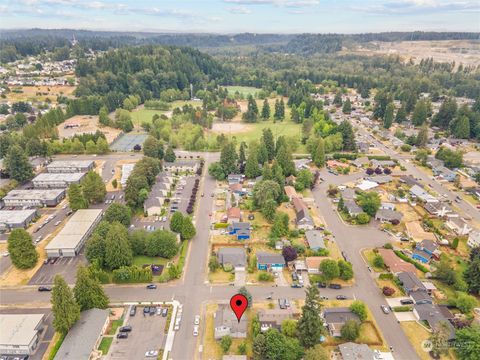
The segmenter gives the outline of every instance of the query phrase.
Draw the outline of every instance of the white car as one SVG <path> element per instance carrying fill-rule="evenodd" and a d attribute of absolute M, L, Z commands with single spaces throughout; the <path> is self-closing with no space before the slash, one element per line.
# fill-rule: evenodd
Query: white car
<path fill-rule="evenodd" d="M 193 336 L 195 336 L 195 337 L 199 335 L 199 326 L 197 325 L 196 324 L 193 328 Z"/>
<path fill-rule="evenodd" d="M 145 357 L 157 357 L 158 355 L 158 351 L 154 350 L 149 350 L 151 351 L 147 351 L 145 354 Z"/>
<path fill-rule="evenodd" d="M 195 315 L 194 320 L 194 325 L 199 325 L 200 321 L 200 317 L 199 315 Z"/>
<path fill-rule="evenodd" d="M 4 257 L 8 257 L 9 256 L 9 252 L 7 251 L 5 252 L 3 252 L 2 255 Z"/>
<path fill-rule="evenodd" d="M 165 215 L 164 217 L 163 215 L 162 222 L 166 222 L 167 221 L 167 217 Z"/>

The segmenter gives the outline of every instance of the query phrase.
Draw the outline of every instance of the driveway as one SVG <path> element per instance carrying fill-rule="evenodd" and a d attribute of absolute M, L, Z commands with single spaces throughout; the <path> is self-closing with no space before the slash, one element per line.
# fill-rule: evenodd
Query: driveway
<path fill-rule="evenodd" d="M 403 300 L 412 300 L 408 297 L 396 297 L 394 298 L 386 298 L 387 304 L 391 307 L 403 306 L 400 301 Z"/>
<path fill-rule="evenodd" d="M 275 282 L 277 286 L 281 286 L 286 287 L 284 286 L 289 286 L 288 281 L 285 279 L 283 271 L 279 271 L 278 273 L 277 271 L 278 277 L 275 277 Z"/>
<path fill-rule="evenodd" d="M 235 279 L 234 281 L 235 287 L 240 287 L 245 286 L 246 280 L 246 274 L 245 270 L 235 270 Z"/>
<path fill-rule="evenodd" d="M 409 312 L 394 312 L 394 314 L 398 321 L 402 322 L 409 321 L 417 321 L 412 311 L 407 311 Z"/>

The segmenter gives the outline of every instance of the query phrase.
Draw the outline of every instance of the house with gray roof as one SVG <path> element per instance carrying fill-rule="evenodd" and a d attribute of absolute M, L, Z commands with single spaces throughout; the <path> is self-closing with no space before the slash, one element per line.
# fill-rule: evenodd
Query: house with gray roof
<path fill-rule="evenodd" d="M 423 304 L 428 303 L 432 304 L 433 302 L 433 300 L 426 290 L 418 290 L 414 291 L 411 291 L 409 295 L 412 300 L 413 300 L 415 304 Z"/>
<path fill-rule="evenodd" d="M 220 339 L 224 336 L 230 336 L 233 338 L 247 338 L 247 333 L 248 321 L 246 316 L 244 316 L 238 321 L 235 314 L 232 310 L 229 305 L 224 304 L 220 304 L 217 311 L 214 314 L 214 336 L 216 340 Z"/>
<path fill-rule="evenodd" d="M 341 191 L 341 195 L 344 200 L 354 200 L 356 197 L 357 196 L 355 190 L 352 188 L 345 188 L 345 189 Z"/>
<path fill-rule="evenodd" d="M 257 266 L 258 270 L 264 270 L 281 271 L 285 266 L 285 261 L 284 257 L 280 254 L 271 253 L 265 252 L 256 252 L 257 260 Z"/>
<path fill-rule="evenodd" d="M 424 189 L 421 187 L 417 185 L 413 185 L 410 190 L 410 192 L 411 196 L 417 198 L 422 201 L 426 203 L 435 203 L 439 202 L 439 200 L 430 194 Z"/>
<path fill-rule="evenodd" d="M 88 360 L 92 358 L 92 353 L 99 350 L 97 350 L 101 338 L 108 324 L 109 310 L 95 309 L 92 309 L 81 312 L 80 318 L 69 331 L 53 360 Z"/>
<path fill-rule="evenodd" d="M 313 229 L 314 228 L 314 224 L 312 219 L 309 214 L 307 208 L 304 208 L 297 212 L 296 213 L 296 224 L 298 229 L 309 230 Z"/>
<path fill-rule="evenodd" d="M 404 290 L 407 295 L 414 291 L 421 290 L 426 291 L 425 287 L 418 277 L 412 272 L 400 272 L 397 276 Z"/>
<path fill-rule="evenodd" d="M 356 159 L 351 163 L 358 168 L 359 168 L 370 163 L 369 159 L 366 157 L 360 157 Z"/>
<path fill-rule="evenodd" d="M 0 314 L 0 354 L 9 355 L 32 355 L 36 350 L 40 343 L 40 337 L 45 325 L 44 324 L 45 314 L 19 314 Z"/>
<path fill-rule="evenodd" d="M 374 360 L 379 359 L 375 355 L 374 351 L 369 348 L 367 344 L 358 344 L 351 342 L 338 345 L 341 356 L 343 360 Z"/>
<path fill-rule="evenodd" d="M 377 220 L 383 222 L 389 222 L 396 221 L 400 222 L 403 218 L 403 214 L 397 211 L 388 209 L 380 209 L 376 212 L 375 216 L 375 220 Z"/>
<path fill-rule="evenodd" d="M 366 177 L 365 179 L 370 181 L 375 182 L 379 184 L 385 184 L 390 182 L 393 181 L 393 177 L 390 175 L 378 175 L 376 176 Z"/>
<path fill-rule="evenodd" d="M 345 323 L 349 320 L 355 320 L 360 322 L 358 315 L 354 313 L 347 307 L 337 307 L 335 308 L 327 308 L 323 311 L 322 316 L 327 326 L 327 328 L 331 336 L 337 337 L 341 336 L 341 329 Z"/>
<path fill-rule="evenodd" d="M 355 201 L 351 200 L 347 200 L 345 201 L 344 202 L 344 207 L 348 213 L 351 217 L 355 217 L 364 211 L 363 210 L 360 206 L 357 205 Z"/>
<path fill-rule="evenodd" d="M 308 243 L 310 248 L 313 250 L 325 249 L 326 247 L 323 235 L 319 230 L 310 230 L 305 232 L 305 237 Z"/>
<path fill-rule="evenodd" d="M 430 327 L 430 328 L 434 329 L 440 326 L 441 323 L 445 323 L 449 330 L 449 335 L 448 340 L 451 340 L 455 338 L 455 332 L 454 328 L 450 322 L 445 316 L 442 310 L 436 305 L 430 303 L 414 304 L 413 313 L 415 317 L 418 321 L 426 321 Z"/>
<path fill-rule="evenodd" d="M 231 264 L 234 268 L 239 267 L 245 267 L 247 262 L 246 257 L 245 251 L 243 248 L 233 247 L 224 247 L 218 249 L 217 256 L 219 263 L 223 266 L 227 264 Z"/>

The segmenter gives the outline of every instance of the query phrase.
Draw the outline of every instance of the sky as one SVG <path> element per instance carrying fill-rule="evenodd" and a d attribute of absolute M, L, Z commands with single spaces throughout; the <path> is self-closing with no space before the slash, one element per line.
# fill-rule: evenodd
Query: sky
<path fill-rule="evenodd" d="M 32 28 L 36 27 L 54 29 L 63 28 L 97 30 L 168 32 L 237 33 L 241 32 L 262 33 L 352 33 L 394 31 L 480 31 L 480 0 L 277 0 L 92 0 L 0 0 L 0 28 L 7 29 Z"/>

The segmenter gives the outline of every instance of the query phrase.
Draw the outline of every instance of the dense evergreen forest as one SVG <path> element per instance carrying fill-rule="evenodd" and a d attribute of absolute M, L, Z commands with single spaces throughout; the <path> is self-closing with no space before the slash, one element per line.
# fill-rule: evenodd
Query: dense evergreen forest
<path fill-rule="evenodd" d="M 443 40 L 479 40 L 480 33 L 462 32 L 394 32 L 358 34 L 347 35 L 341 34 L 261 34 L 245 33 L 232 35 L 214 34 L 167 34 L 145 33 L 103 32 L 94 31 L 61 29 L 57 30 L 49 30 L 31 29 L 29 30 L 6 30 L 0 31 L 0 62 L 13 61 L 29 55 L 36 55 L 59 48 L 68 46 L 74 35 L 82 48 L 96 50 L 104 50 L 135 45 L 167 45 L 188 46 L 203 49 L 211 49 L 247 46 L 269 52 L 284 52 L 298 54 L 333 53 L 338 51 L 348 44 L 375 41 L 385 42 L 400 41 Z"/>

